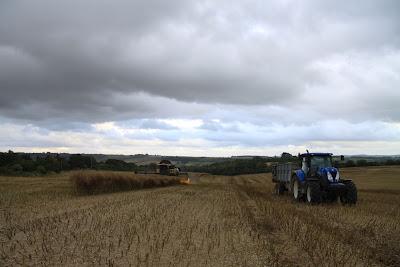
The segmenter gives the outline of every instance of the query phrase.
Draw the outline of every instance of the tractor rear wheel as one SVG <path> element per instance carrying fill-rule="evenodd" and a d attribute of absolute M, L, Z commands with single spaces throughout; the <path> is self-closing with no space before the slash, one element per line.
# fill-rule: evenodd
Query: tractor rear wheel
<path fill-rule="evenodd" d="M 356 204 L 357 200 L 357 189 L 355 185 L 352 181 L 349 181 L 345 183 L 346 187 L 346 189 L 344 193 L 340 196 L 340 200 L 343 205 L 350 204 L 348 205 L 352 205 Z"/>
<path fill-rule="evenodd" d="M 307 185 L 306 194 L 306 198 L 307 202 L 311 204 L 320 203 L 321 201 L 321 191 L 319 183 L 313 182 L 309 182 Z"/>

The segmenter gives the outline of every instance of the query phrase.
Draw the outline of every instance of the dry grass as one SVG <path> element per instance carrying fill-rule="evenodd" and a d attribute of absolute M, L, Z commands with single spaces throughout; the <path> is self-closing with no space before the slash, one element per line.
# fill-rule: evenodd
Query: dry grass
<path fill-rule="evenodd" d="M 180 178 L 173 176 L 165 176 L 153 174 L 136 174 L 125 172 L 99 171 L 79 171 L 71 173 L 71 181 L 76 192 L 83 194 L 92 194 L 122 191 L 168 186 L 180 184 Z"/>
<path fill-rule="evenodd" d="M 109 194 L 77 196 L 71 188 L 68 174 L 51 177 L 0 177 L 0 266 L 29 265 L 89 265 L 180 266 L 400 266 L 400 210 L 398 206 L 400 199 L 400 168 L 382 167 L 363 169 L 345 169 L 344 173 L 353 178 L 360 189 L 359 202 L 354 208 L 335 204 L 312 206 L 292 202 L 288 196 L 279 197 L 271 195 L 272 185 L 270 175 L 262 174 L 231 177 L 204 175 L 191 175 L 193 184 L 189 186 L 169 187 Z"/>
<path fill-rule="evenodd" d="M 283 253 L 279 248 L 280 254 L 275 261 L 284 265 L 321 266 L 400 266 L 400 210 L 398 206 L 400 199 L 400 167 L 382 167 L 380 168 L 355 168 L 343 170 L 346 177 L 353 178 L 360 189 L 358 205 L 351 207 L 344 207 L 337 203 L 314 206 L 310 206 L 303 203 L 293 203 L 289 196 L 282 197 L 265 194 L 268 189 L 272 190 L 271 185 L 264 183 L 263 177 L 255 176 L 251 178 L 244 176 L 239 176 L 234 178 L 237 185 L 245 200 L 257 207 L 258 211 L 253 213 L 259 226 L 275 233 L 278 238 L 282 243 Z M 304 255 L 305 252 L 307 257 L 297 257 L 294 255 Z M 287 253 L 288 249 L 292 248 L 292 253 Z M 279 241 L 274 243 L 279 247 Z"/>

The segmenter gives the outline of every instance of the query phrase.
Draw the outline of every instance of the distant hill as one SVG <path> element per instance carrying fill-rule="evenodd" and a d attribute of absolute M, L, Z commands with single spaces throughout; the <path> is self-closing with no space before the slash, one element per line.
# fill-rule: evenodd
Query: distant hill
<path fill-rule="evenodd" d="M 164 159 L 170 160 L 173 164 L 180 165 L 194 166 L 197 165 L 206 165 L 231 159 L 231 157 L 200 157 L 178 156 L 167 156 L 159 155 L 139 154 L 130 155 L 114 154 L 86 154 L 82 153 L 79 155 L 83 155 L 93 157 L 96 161 L 100 162 L 104 162 L 110 159 L 122 160 L 129 163 L 134 163 L 138 165 L 147 165 L 153 163 L 157 163 Z M 17 152 L 15 153 L 27 155 L 33 159 L 45 158 L 49 156 L 55 157 L 56 156 L 67 159 L 74 154 L 62 153 L 52 153 L 48 152 L 38 153 L 31 153 Z"/>
<path fill-rule="evenodd" d="M 130 155 L 114 154 L 85 154 L 83 153 L 79 155 L 91 156 L 98 162 L 104 162 L 110 159 L 122 160 L 128 163 L 134 163 L 137 165 L 146 165 L 159 162 L 163 159 L 167 159 L 177 166 L 201 166 L 233 160 L 249 160 L 256 157 L 265 159 L 267 161 L 272 161 L 280 156 L 276 157 L 248 155 L 225 157 L 202 157 L 180 156 L 165 156 L 161 155 L 139 154 Z M 385 162 L 388 160 L 396 160 L 400 159 L 400 155 L 350 155 L 345 157 L 345 161 L 351 160 L 355 162 L 357 161 L 378 162 Z M 20 154 L 28 155 L 33 159 L 45 158 L 50 156 L 68 159 L 73 154 L 63 153 L 52 153 L 48 152 L 40 153 L 31 153 L 17 152 Z"/>

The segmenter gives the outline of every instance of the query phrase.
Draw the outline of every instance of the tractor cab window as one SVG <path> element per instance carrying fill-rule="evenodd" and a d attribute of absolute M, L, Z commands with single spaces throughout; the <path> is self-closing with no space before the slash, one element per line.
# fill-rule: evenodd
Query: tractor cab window
<path fill-rule="evenodd" d="M 305 174 L 307 174 L 308 173 L 308 169 L 307 162 L 305 157 L 303 157 L 302 162 L 302 169 Z"/>
<path fill-rule="evenodd" d="M 313 168 L 317 168 L 317 169 L 321 167 L 332 167 L 332 162 L 331 157 L 323 156 L 315 156 L 311 158 L 311 167 Z"/>

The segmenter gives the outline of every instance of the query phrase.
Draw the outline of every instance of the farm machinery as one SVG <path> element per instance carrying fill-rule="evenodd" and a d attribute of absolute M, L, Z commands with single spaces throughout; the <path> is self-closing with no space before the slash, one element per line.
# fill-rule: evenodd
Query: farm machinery
<path fill-rule="evenodd" d="M 180 172 L 180 169 L 174 165 L 168 160 L 163 160 L 157 165 L 157 168 L 156 172 L 162 175 L 179 176 Z"/>
<path fill-rule="evenodd" d="M 307 153 L 298 155 L 299 164 L 290 162 L 286 163 L 276 164 L 272 166 L 272 180 L 275 184 L 275 193 L 280 195 L 287 191 L 290 193 L 295 201 L 305 201 L 309 203 L 336 202 L 339 198 L 342 204 L 356 204 L 357 200 L 357 189 L 352 180 L 346 179 L 340 176 L 338 168 L 332 165 L 332 153 L 309 153 L 307 149 Z M 340 160 L 344 160 L 343 155 Z"/>
<path fill-rule="evenodd" d="M 180 168 L 179 168 L 174 165 L 168 160 L 162 160 L 157 166 L 156 174 L 157 173 L 161 175 L 178 176 L 182 176 L 181 180 L 180 178 L 180 183 L 183 184 L 190 184 L 190 181 L 188 173 L 185 173 L 181 172 Z"/>
<path fill-rule="evenodd" d="M 190 180 L 189 175 L 187 172 L 181 172 L 180 168 L 176 166 L 169 161 L 164 159 L 159 162 L 155 170 L 150 171 L 144 170 L 146 171 L 135 171 L 135 173 L 146 174 L 156 174 L 170 176 L 174 176 L 181 177 L 180 179 L 180 183 L 183 184 L 190 184 Z"/>

